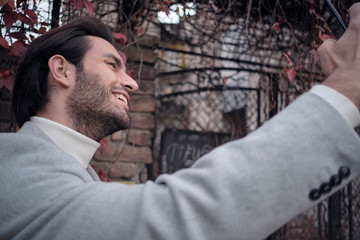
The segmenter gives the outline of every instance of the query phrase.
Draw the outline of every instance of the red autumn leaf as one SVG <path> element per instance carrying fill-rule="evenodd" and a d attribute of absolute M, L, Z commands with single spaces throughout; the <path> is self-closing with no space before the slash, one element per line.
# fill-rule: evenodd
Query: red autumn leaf
<path fill-rule="evenodd" d="M 21 32 L 12 32 L 14 33 L 10 33 L 9 36 L 9 37 L 14 38 L 20 40 L 29 40 L 25 34 Z"/>
<path fill-rule="evenodd" d="M 326 34 L 321 34 L 323 33 L 319 30 L 318 36 L 324 43 L 325 40 L 330 38 L 335 39 L 335 37 L 334 36 L 330 36 Z"/>
<path fill-rule="evenodd" d="M 22 14 L 19 14 L 19 20 L 28 25 L 33 29 L 33 27 L 35 23 L 34 24 L 33 20 Z"/>
<path fill-rule="evenodd" d="M 168 17 L 169 13 L 170 15 L 170 8 L 169 7 L 165 7 L 164 11 Z"/>
<path fill-rule="evenodd" d="M 72 0 L 72 1 L 74 5 L 74 9 L 78 9 L 79 10 L 85 6 L 90 16 L 91 14 L 92 16 L 94 9 L 94 8 L 92 4 L 89 0 Z"/>
<path fill-rule="evenodd" d="M 84 4 L 90 16 L 91 15 L 92 15 L 94 11 L 94 7 L 90 1 L 88 0 L 84 0 Z"/>
<path fill-rule="evenodd" d="M 9 30 L 13 24 L 14 23 L 18 20 L 19 20 L 19 18 L 20 14 L 15 12 L 7 12 L 3 15 L 3 19 L 7 30 Z"/>
<path fill-rule="evenodd" d="M 11 70 L 7 70 L 1 73 L 0 74 L 0 89 L 4 86 L 11 92 L 13 91 L 14 81 L 14 75 L 11 74 Z"/>
<path fill-rule="evenodd" d="M 290 57 L 287 53 L 284 53 L 284 55 L 291 66 L 295 65 L 294 64 Z"/>
<path fill-rule="evenodd" d="M 100 142 L 99 141 L 100 145 L 98 149 L 99 150 L 101 154 L 105 151 L 105 153 L 108 149 L 107 139 L 105 138 L 103 138 Z"/>
<path fill-rule="evenodd" d="M 34 24 L 37 24 L 38 22 L 38 17 L 34 11 L 27 9 L 23 9 L 24 13 L 31 19 Z"/>
<path fill-rule="evenodd" d="M 84 5 L 83 0 L 72 0 L 72 1 L 74 5 L 74 9 L 76 9 L 80 10 Z"/>
<path fill-rule="evenodd" d="M 277 22 L 275 23 L 274 23 L 272 27 L 277 35 L 278 33 L 279 35 L 280 29 L 280 24 L 281 23 Z"/>
<path fill-rule="evenodd" d="M 7 4 L 5 3 L 4 7 L 3 5 L 1 9 L 4 13 L 6 12 L 10 12 L 14 10 L 14 8 L 13 8 Z"/>
<path fill-rule="evenodd" d="M 0 5 L 0 6 L 4 6 L 6 4 L 12 9 L 16 8 L 15 7 L 14 0 L 1 0 Z"/>
<path fill-rule="evenodd" d="M 0 37 L 0 46 L 5 47 L 3 48 L 11 49 L 9 46 L 7 41 L 5 41 L 7 40 L 2 37 Z"/>
<path fill-rule="evenodd" d="M 294 82 L 292 81 L 294 80 L 296 76 L 296 72 L 294 68 L 293 67 L 289 69 L 288 68 L 286 69 L 288 78 L 290 82 Z"/>
<path fill-rule="evenodd" d="M 321 36 L 320 34 L 320 38 L 323 42 L 324 41 L 327 39 L 332 38 L 332 37 L 326 34 L 322 34 Z"/>
<path fill-rule="evenodd" d="M 118 49 L 118 54 L 119 54 L 122 60 L 124 65 L 126 65 L 127 59 L 127 57 L 125 53 L 119 50 Z"/>
<path fill-rule="evenodd" d="M 105 176 L 106 176 L 104 171 L 100 170 L 99 169 L 98 174 L 100 179 L 102 182 L 105 178 Z"/>
<path fill-rule="evenodd" d="M 98 175 L 101 181 L 111 182 L 110 181 L 108 177 L 104 171 L 103 170 L 99 170 L 98 173 Z"/>
<path fill-rule="evenodd" d="M 131 78 L 135 80 L 136 79 L 134 70 L 131 70 L 127 72 L 127 75 L 131 77 Z"/>
<path fill-rule="evenodd" d="M 12 48 L 10 52 L 9 54 L 8 52 L 8 55 L 17 56 L 21 56 L 25 53 L 26 49 L 26 45 L 23 41 L 19 40 L 17 41 L 11 46 Z"/>
<path fill-rule="evenodd" d="M 122 45 L 126 44 L 127 40 L 126 34 L 125 36 L 123 33 L 113 33 L 113 36 L 115 40 L 118 44 L 122 44 Z"/>

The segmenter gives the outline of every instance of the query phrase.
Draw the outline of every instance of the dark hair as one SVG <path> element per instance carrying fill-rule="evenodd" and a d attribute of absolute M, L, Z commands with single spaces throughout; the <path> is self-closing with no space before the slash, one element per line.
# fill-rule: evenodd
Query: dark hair
<path fill-rule="evenodd" d="M 99 20 L 93 17 L 82 17 L 49 32 L 44 34 L 33 41 L 20 61 L 16 74 L 13 93 L 13 108 L 17 122 L 20 127 L 46 105 L 49 101 L 48 94 L 48 76 L 49 70 L 48 65 L 48 61 L 52 56 L 57 54 L 61 55 L 68 61 L 77 67 L 81 64 L 86 51 L 91 47 L 90 42 L 85 36 L 94 36 L 102 38 L 114 45 L 114 41 L 111 30 L 107 26 Z"/>

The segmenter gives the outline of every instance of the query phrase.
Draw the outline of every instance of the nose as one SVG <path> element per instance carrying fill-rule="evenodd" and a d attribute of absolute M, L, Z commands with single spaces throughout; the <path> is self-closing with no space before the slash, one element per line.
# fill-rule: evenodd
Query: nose
<path fill-rule="evenodd" d="M 127 93 L 132 93 L 138 90 L 138 85 L 136 81 L 126 73 L 124 71 L 124 74 L 122 74 L 121 79 L 120 81 L 122 86 L 129 92 Z"/>

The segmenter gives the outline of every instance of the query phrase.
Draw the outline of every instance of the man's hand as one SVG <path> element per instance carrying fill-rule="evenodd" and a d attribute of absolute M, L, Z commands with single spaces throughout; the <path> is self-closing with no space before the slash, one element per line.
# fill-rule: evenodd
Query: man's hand
<path fill-rule="evenodd" d="M 332 39 L 328 39 L 319 47 L 318 51 L 321 67 L 323 71 L 328 77 L 323 83 L 325 85 L 334 89 L 347 97 L 360 109 L 360 3 L 356 3 L 349 9 L 350 19 L 349 27 L 338 41 Z"/>

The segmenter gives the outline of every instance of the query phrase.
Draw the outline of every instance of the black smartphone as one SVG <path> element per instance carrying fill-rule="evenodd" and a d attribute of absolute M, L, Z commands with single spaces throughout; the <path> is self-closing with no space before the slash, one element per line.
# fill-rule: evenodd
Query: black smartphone
<path fill-rule="evenodd" d="M 325 0 L 325 3 L 323 4 L 323 8 L 320 14 L 324 19 L 325 20 L 336 39 L 339 39 L 345 31 L 347 27 L 345 23 L 340 15 L 333 5 L 330 0 Z"/>

